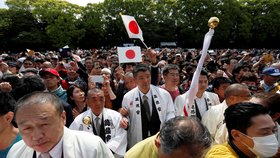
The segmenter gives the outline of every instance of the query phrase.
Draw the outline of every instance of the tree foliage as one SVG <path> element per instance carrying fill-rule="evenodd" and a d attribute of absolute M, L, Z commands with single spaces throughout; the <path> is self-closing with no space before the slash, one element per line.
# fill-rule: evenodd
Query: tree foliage
<path fill-rule="evenodd" d="M 30 48 L 35 49 L 49 49 L 60 48 L 65 45 L 69 45 L 74 48 L 78 47 L 87 48 L 106 46 L 110 47 L 132 42 L 142 46 L 139 40 L 129 39 L 119 13 L 134 16 L 142 29 L 145 41 L 149 46 L 158 47 L 160 42 L 165 41 L 176 41 L 180 47 L 201 47 L 204 35 L 208 30 L 207 21 L 212 16 L 216 16 L 220 18 L 220 24 L 216 31 L 213 41 L 212 47 L 222 48 L 233 47 L 237 48 L 240 47 L 274 48 L 278 47 L 278 40 L 280 36 L 280 0 L 177 0 L 106 0 L 102 3 L 94 4 L 89 4 L 84 7 L 72 4 L 63 0 L 7 0 L 6 3 L 10 9 L 0 9 L 0 42 L 2 50 L 13 50 Z"/>

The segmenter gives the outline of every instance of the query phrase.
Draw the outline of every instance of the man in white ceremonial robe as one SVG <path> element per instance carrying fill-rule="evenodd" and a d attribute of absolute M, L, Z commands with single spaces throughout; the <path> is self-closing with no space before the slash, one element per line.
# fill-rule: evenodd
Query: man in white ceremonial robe
<path fill-rule="evenodd" d="M 16 105 L 15 116 L 18 127 L 23 140 L 15 144 L 8 153 L 7 158 L 45 158 L 43 157 L 64 158 L 114 158 L 112 153 L 102 140 L 98 137 L 83 131 L 76 131 L 68 129 L 64 126 L 66 118 L 65 112 L 63 110 L 63 103 L 58 97 L 50 93 L 44 92 L 37 92 L 28 94 L 19 100 Z"/>
<path fill-rule="evenodd" d="M 187 103 L 188 103 L 188 99 L 189 91 L 188 91 L 181 95 L 176 97 L 174 104 L 175 104 L 176 116 L 190 116 L 199 118 L 201 121 L 201 119 L 205 113 L 207 111 L 215 105 L 220 104 L 219 98 L 217 94 L 211 92 L 207 92 L 206 90 L 208 86 L 208 75 L 206 71 L 204 70 L 202 70 L 200 75 L 199 78 L 198 90 L 194 101 L 192 106 L 188 106 Z M 192 113 L 187 113 L 190 112 Z"/>
<path fill-rule="evenodd" d="M 224 113 L 225 111 L 228 107 L 241 102 L 245 101 L 249 101 L 251 97 L 251 95 L 250 91 L 246 85 L 240 84 L 231 84 L 225 91 L 225 99 L 222 103 L 215 106 L 206 112 L 202 119 L 202 124 L 204 124 L 208 129 L 211 135 L 214 144 L 222 144 L 227 142 L 228 136 L 226 127 L 224 121 Z"/>
<path fill-rule="evenodd" d="M 115 155 L 115 157 L 123 157 L 126 151 L 127 145 L 127 131 L 120 127 L 120 122 L 122 118 L 121 114 L 116 111 L 110 109 L 104 108 L 105 104 L 105 99 L 104 92 L 99 89 L 92 89 L 88 91 L 86 101 L 87 105 L 90 109 L 77 116 L 70 126 L 69 128 L 71 129 L 85 131 L 100 136 L 107 146 Z M 97 116 L 99 118 L 98 122 L 99 126 L 98 128 L 96 120 Z"/>
<path fill-rule="evenodd" d="M 128 123 L 128 148 L 130 148 L 137 143 L 142 140 L 157 133 L 160 129 L 163 123 L 170 119 L 175 117 L 175 113 L 174 106 L 172 99 L 169 93 L 165 90 L 155 86 L 151 85 L 151 75 L 150 70 L 148 66 L 143 64 L 139 64 L 134 68 L 133 73 L 137 86 L 137 87 L 128 92 L 124 97 L 122 104 L 122 108 L 120 111 L 122 115 L 127 117 L 126 123 Z"/>

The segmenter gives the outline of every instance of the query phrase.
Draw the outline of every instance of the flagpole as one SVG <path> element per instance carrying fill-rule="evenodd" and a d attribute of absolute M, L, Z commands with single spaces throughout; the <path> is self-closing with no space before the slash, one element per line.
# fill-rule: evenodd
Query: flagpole
<path fill-rule="evenodd" d="M 208 49 L 210 45 L 212 37 L 214 34 L 214 28 L 218 26 L 219 22 L 219 19 L 216 17 L 211 17 L 208 22 L 209 30 L 205 35 L 203 44 L 203 48 L 201 54 L 198 64 L 193 76 L 189 91 L 187 92 L 188 94 L 186 98 L 185 99 L 189 102 L 184 102 L 187 104 L 185 105 L 184 106 L 184 111 L 188 112 L 184 115 L 192 116 L 190 115 L 192 114 L 190 110 L 193 108 L 193 103 L 198 90 L 198 84 L 199 78 L 203 65 L 205 59 L 207 54 Z M 188 107 L 185 107 L 186 106 Z"/>
<path fill-rule="evenodd" d="M 146 48 L 147 50 L 148 48 L 144 41 L 140 39 L 143 44 Z"/>

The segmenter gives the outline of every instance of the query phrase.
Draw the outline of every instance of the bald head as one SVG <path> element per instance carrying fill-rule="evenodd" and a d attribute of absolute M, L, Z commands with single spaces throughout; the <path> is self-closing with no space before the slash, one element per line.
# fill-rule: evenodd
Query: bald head
<path fill-rule="evenodd" d="M 228 106 L 245 101 L 249 101 L 247 100 L 251 99 L 251 95 L 250 91 L 246 85 L 240 84 L 233 84 L 228 87 L 227 88 L 225 91 L 225 99 Z"/>
<path fill-rule="evenodd" d="M 178 157 L 178 154 L 181 154 L 180 157 L 202 157 L 202 156 L 207 149 L 211 146 L 211 137 L 209 132 L 205 126 L 201 124 L 201 123 L 198 119 L 189 117 L 188 118 L 179 116 L 169 120 L 165 123 L 160 131 L 160 142 L 159 157 L 169 158 L 174 157 Z"/>
<path fill-rule="evenodd" d="M 238 83 L 234 84 L 233 84 L 228 87 L 227 88 L 225 91 L 225 98 L 226 98 L 230 96 L 236 96 L 240 95 L 245 92 L 249 91 L 250 92 L 247 86 L 242 84 L 236 84 Z"/>
<path fill-rule="evenodd" d="M 48 61 L 45 61 L 42 65 L 42 69 L 52 68 L 52 63 Z"/>

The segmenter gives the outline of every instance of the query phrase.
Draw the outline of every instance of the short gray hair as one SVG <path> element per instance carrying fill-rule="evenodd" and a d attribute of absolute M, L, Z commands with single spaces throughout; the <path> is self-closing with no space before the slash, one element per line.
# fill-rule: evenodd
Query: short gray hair
<path fill-rule="evenodd" d="M 178 116 L 166 122 L 160 131 L 160 141 L 161 151 L 165 154 L 169 155 L 170 154 L 175 150 L 182 146 L 186 146 L 191 155 L 195 157 L 202 157 L 205 153 L 206 149 L 208 149 L 211 145 L 211 137 L 209 132 L 205 126 L 201 124 L 201 122 L 196 118 L 189 118 L 181 116 Z"/>
<path fill-rule="evenodd" d="M 19 99 L 17 103 L 16 102 L 15 115 L 16 115 L 18 111 L 25 107 L 36 105 L 40 106 L 49 103 L 54 106 L 57 112 L 57 113 L 62 114 L 62 113 L 64 109 L 63 103 L 58 97 L 51 93 L 47 92 L 35 92 L 28 94 L 24 96 L 20 99 Z"/>

